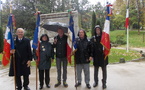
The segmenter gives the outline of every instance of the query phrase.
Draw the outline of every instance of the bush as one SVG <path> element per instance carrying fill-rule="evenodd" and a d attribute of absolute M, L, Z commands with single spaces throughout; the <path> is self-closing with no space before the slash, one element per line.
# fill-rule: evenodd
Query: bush
<path fill-rule="evenodd" d="M 125 42 L 124 37 L 126 36 L 122 35 L 118 35 L 117 34 L 115 43 L 121 45 L 122 45 L 126 44 L 126 40 Z"/>

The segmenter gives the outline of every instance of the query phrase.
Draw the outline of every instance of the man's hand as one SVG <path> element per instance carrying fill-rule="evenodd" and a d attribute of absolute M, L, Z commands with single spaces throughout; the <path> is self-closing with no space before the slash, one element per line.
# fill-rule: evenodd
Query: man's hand
<path fill-rule="evenodd" d="M 89 57 L 89 61 L 93 60 L 93 57 Z"/>
<path fill-rule="evenodd" d="M 51 63 L 54 62 L 54 59 L 51 59 Z"/>
<path fill-rule="evenodd" d="M 54 44 L 58 43 L 57 42 L 57 39 L 54 39 Z"/>
<path fill-rule="evenodd" d="M 12 54 L 16 53 L 15 52 L 14 48 L 13 50 L 10 50 L 11 55 Z"/>
<path fill-rule="evenodd" d="M 30 67 L 31 65 L 31 61 L 29 59 L 27 62 L 27 67 Z"/>

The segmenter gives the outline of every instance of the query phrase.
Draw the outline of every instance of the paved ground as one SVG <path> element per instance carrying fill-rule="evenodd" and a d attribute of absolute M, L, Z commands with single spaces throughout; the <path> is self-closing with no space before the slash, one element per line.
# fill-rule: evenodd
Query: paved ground
<path fill-rule="evenodd" d="M 138 62 L 128 62 L 124 64 L 109 64 L 107 68 L 108 68 L 108 74 L 107 85 L 107 89 L 105 90 L 145 90 L 145 61 L 142 61 Z M 54 67 L 51 68 L 51 74 L 50 72 L 51 78 L 51 84 L 50 82 L 51 88 L 49 89 L 44 86 L 44 89 L 42 90 L 75 90 L 74 83 L 75 85 L 74 68 L 72 67 L 68 67 L 68 79 L 67 81 L 69 86 L 68 88 L 64 88 L 63 85 L 59 86 L 58 88 L 54 88 L 54 84 L 56 83 L 56 68 Z M 8 77 L 8 68 L 5 68 L 0 70 L 0 90 L 14 90 L 14 84 L 13 77 Z M 30 76 L 30 83 L 29 88 L 30 86 L 31 90 L 36 90 L 36 78 L 35 73 L 36 75 L 35 68 L 36 67 L 32 67 L 31 69 L 31 73 L 32 73 Z M 102 90 L 102 85 L 101 80 L 102 76 L 101 68 L 99 74 L 100 79 L 98 87 L 94 88 L 92 87 L 91 90 Z M 84 77 L 81 86 L 76 89 L 78 90 L 87 90 L 86 86 L 84 82 Z M 91 76 L 91 82 L 90 80 L 91 87 L 93 84 L 93 67 L 90 68 Z"/>

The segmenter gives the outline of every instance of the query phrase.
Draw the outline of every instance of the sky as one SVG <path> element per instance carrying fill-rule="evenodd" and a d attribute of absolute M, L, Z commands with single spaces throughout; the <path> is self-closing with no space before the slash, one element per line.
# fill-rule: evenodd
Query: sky
<path fill-rule="evenodd" d="M 107 1 L 111 3 L 112 5 L 114 1 L 117 1 L 115 0 L 87 0 L 92 4 L 97 4 L 97 2 L 101 2 L 102 5 L 106 5 L 106 3 Z M 4 3 L 6 0 L 0 0 Z"/>
<path fill-rule="evenodd" d="M 117 0 L 87 0 L 92 4 L 97 4 L 97 2 L 100 2 L 103 6 L 107 4 L 106 3 L 107 1 L 112 4 Z"/>

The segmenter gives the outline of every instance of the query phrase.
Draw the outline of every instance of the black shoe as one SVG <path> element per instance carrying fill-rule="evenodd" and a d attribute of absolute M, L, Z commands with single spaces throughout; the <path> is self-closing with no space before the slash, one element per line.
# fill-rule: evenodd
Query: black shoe
<path fill-rule="evenodd" d="M 24 90 L 30 90 L 30 89 L 27 85 L 25 88 L 24 86 Z"/>
<path fill-rule="evenodd" d="M 59 87 L 57 86 L 61 85 L 61 82 L 59 82 L 55 84 L 55 87 Z"/>
<path fill-rule="evenodd" d="M 94 87 L 98 86 L 98 83 L 94 83 L 93 86 Z"/>
<path fill-rule="evenodd" d="M 16 88 L 16 90 L 23 90 L 20 88 Z"/>
<path fill-rule="evenodd" d="M 65 82 L 63 82 L 64 87 L 68 87 L 68 84 Z"/>
<path fill-rule="evenodd" d="M 89 89 L 91 89 L 91 88 L 90 84 L 88 84 L 85 86 Z"/>
<path fill-rule="evenodd" d="M 80 86 L 82 84 L 80 83 L 76 83 L 75 86 L 76 87 Z"/>
<path fill-rule="evenodd" d="M 47 88 L 51 88 L 50 87 L 49 83 L 48 85 L 46 85 Z"/>
<path fill-rule="evenodd" d="M 105 89 L 107 88 L 106 84 L 103 84 L 102 88 Z"/>
<path fill-rule="evenodd" d="M 43 89 L 43 86 L 40 85 L 39 89 Z"/>

